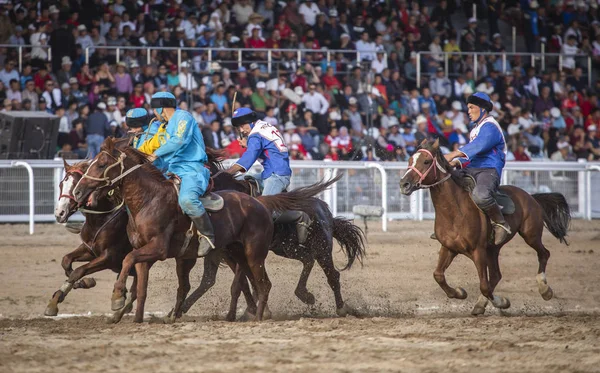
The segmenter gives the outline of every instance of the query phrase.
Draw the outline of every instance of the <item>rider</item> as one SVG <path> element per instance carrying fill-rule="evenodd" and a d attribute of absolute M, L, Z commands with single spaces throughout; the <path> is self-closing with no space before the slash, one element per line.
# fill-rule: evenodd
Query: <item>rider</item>
<path fill-rule="evenodd" d="M 494 198 L 500 184 L 501 176 L 505 163 L 507 148 L 502 129 L 498 123 L 490 114 L 493 109 L 493 105 L 489 96 L 481 92 L 477 92 L 468 98 L 467 102 L 469 118 L 474 122 L 475 126 L 470 133 L 470 142 L 460 148 L 445 155 L 446 160 L 453 166 L 464 168 L 463 172 L 470 176 L 477 182 L 472 194 L 472 199 L 476 204 L 491 220 L 494 230 L 495 244 L 498 245 L 506 240 L 507 236 L 511 233 L 510 226 L 506 223 L 500 207 Z"/>
<path fill-rule="evenodd" d="M 155 117 L 162 123 L 154 136 L 140 147 L 140 151 L 148 154 L 152 154 L 163 161 L 168 171 L 178 176 L 182 180 L 179 195 L 179 204 L 183 212 L 189 216 L 198 230 L 199 240 L 198 257 L 206 256 L 214 246 L 214 230 L 209 217 L 199 198 L 203 195 L 208 187 L 210 171 L 203 165 L 208 161 L 203 138 L 198 126 L 192 115 L 188 112 L 183 110 L 177 110 L 176 98 L 173 94 L 166 92 L 159 92 L 152 95 L 151 104 Z"/>
<path fill-rule="evenodd" d="M 288 149 L 278 129 L 267 122 L 258 119 L 256 113 L 249 108 L 243 107 L 233 112 L 232 125 L 240 130 L 241 134 L 247 138 L 247 149 L 240 159 L 226 171 L 234 176 L 238 172 L 246 172 L 250 169 L 257 159 L 261 158 L 264 170 L 262 176 L 264 183 L 263 195 L 273 195 L 283 192 L 289 185 L 292 172 L 289 163 Z M 287 211 L 283 213 L 274 213 L 273 217 L 276 223 L 296 223 L 298 240 L 301 245 L 305 243 L 308 235 L 308 228 L 311 224 L 310 217 L 302 211 Z"/>

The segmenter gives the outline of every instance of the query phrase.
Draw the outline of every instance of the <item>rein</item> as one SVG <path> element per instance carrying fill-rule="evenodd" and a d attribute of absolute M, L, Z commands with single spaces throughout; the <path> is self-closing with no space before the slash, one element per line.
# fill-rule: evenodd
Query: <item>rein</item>
<path fill-rule="evenodd" d="M 408 169 L 413 171 L 418 174 L 420 178 L 416 185 L 418 188 L 427 189 L 440 184 L 444 182 L 450 178 L 451 174 L 441 166 L 437 160 L 430 151 L 424 149 L 420 149 L 416 152 L 423 153 L 430 156 L 433 159 L 432 163 L 427 170 L 423 173 L 417 169 L 414 165 L 409 165 Z M 426 185 L 422 183 L 425 179 L 433 168 L 434 177 L 437 178 L 437 170 L 439 169 L 441 173 L 447 174 L 445 177 L 432 184 Z"/>
<path fill-rule="evenodd" d="M 82 176 L 82 177 L 75 188 L 77 188 L 82 180 L 87 178 L 88 179 L 96 181 L 105 182 L 106 184 L 98 188 L 113 186 L 117 182 L 124 178 L 139 168 L 143 166 L 143 164 L 138 164 L 125 171 L 124 166 L 124 159 L 126 158 L 126 154 L 124 152 L 120 152 L 120 155 L 118 159 L 106 151 L 104 150 L 100 153 L 105 153 L 117 162 L 107 167 L 104 171 L 103 176 L 99 178 L 88 175 L 88 173 L 94 163 L 97 162 L 97 159 L 92 162 L 89 167 L 87 171 Z M 108 171 L 117 166 L 120 166 L 120 174 L 115 178 L 111 180 L 107 175 Z"/>

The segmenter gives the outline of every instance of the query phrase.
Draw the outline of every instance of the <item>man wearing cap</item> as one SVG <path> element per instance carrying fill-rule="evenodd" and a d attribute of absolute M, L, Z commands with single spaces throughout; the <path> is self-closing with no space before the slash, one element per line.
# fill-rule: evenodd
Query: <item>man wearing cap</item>
<path fill-rule="evenodd" d="M 467 99 L 469 117 L 476 124 L 470 134 L 470 142 L 456 150 L 449 153 L 444 156 L 451 165 L 462 168 L 465 175 L 473 178 L 476 183 L 471 195 L 474 202 L 490 219 L 494 230 L 494 245 L 502 244 L 511 233 L 510 226 L 506 223 L 500 207 L 495 200 L 495 195 L 499 186 L 502 172 L 506 161 L 507 148 L 502 129 L 498 123 L 490 114 L 493 109 L 493 105 L 488 95 L 481 92 L 477 92 Z"/>
<path fill-rule="evenodd" d="M 163 162 L 169 172 L 178 176 L 181 180 L 179 196 L 179 204 L 183 212 L 190 217 L 198 231 L 199 239 L 198 256 L 202 257 L 208 254 L 214 247 L 214 230 L 209 217 L 199 198 L 206 192 L 211 172 L 203 165 L 208 161 L 203 138 L 197 123 L 189 112 L 182 110 L 176 110 L 177 104 L 175 96 L 167 92 L 159 92 L 152 95 L 151 106 L 157 119 L 163 123 L 152 138 L 141 146 L 139 150 L 147 154 L 152 154 Z"/>
<path fill-rule="evenodd" d="M 292 172 L 289 163 L 289 152 L 282 136 L 277 128 L 264 121 L 257 119 L 257 114 L 249 108 L 241 108 L 234 111 L 232 121 L 233 126 L 237 127 L 243 136 L 247 138 L 247 149 L 240 159 L 225 172 L 235 175 L 239 172 L 248 172 L 258 159 L 262 160 L 264 170 L 261 176 L 264 183 L 263 195 L 273 195 L 283 192 L 289 185 Z M 301 245 L 306 241 L 310 224 L 310 217 L 302 211 L 287 211 L 283 213 L 274 213 L 273 217 L 276 223 L 295 223 L 297 228 L 298 240 Z"/>
<path fill-rule="evenodd" d="M 128 111 L 125 116 L 126 124 L 129 129 L 129 133 L 134 134 L 131 142 L 131 146 L 139 150 L 146 142 L 153 138 L 158 131 L 161 125 L 160 121 L 157 120 L 149 115 L 145 108 L 136 108 Z M 152 163 L 158 168 L 162 170 L 164 165 L 161 163 L 161 159 L 157 157 Z M 162 130 L 160 137 L 161 137 L 160 141 L 166 142 L 166 132 Z"/>
<path fill-rule="evenodd" d="M 61 70 L 56 73 L 57 80 L 58 82 L 61 86 L 66 83 L 68 84 L 70 78 L 74 76 L 73 75 L 71 71 L 72 64 L 71 57 L 67 56 L 62 57 Z"/>
<path fill-rule="evenodd" d="M 452 94 L 452 86 L 450 80 L 445 76 L 443 67 L 438 67 L 436 71 L 436 75 L 430 81 L 429 86 L 432 94 L 437 95 L 441 97 L 447 97 L 449 98 Z"/>
<path fill-rule="evenodd" d="M 88 35 L 86 26 L 82 24 L 77 27 L 78 33 L 79 31 L 79 36 L 77 37 L 76 42 L 77 44 L 81 45 L 82 48 L 84 52 L 85 52 L 88 47 L 90 52 L 88 53 L 93 54 L 95 50 L 93 42 L 90 36 Z"/>

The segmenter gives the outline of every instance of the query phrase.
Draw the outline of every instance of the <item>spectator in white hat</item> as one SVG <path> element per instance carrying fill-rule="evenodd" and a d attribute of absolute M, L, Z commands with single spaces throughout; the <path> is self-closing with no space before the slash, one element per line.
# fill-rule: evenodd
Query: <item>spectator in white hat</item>
<path fill-rule="evenodd" d="M 179 86 L 186 91 L 195 90 L 199 87 L 197 82 L 189 70 L 190 66 L 189 62 L 185 61 L 181 63 L 181 71 L 179 74 Z"/>
<path fill-rule="evenodd" d="M 84 52 L 89 48 L 89 51 L 90 55 L 94 53 L 95 50 L 93 42 L 91 37 L 88 35 L 86 26 L 82 24 L 77 27 L 77 28 L 79 35 L 76 40 L 77 44 L 81 45 L 82 48 Z"/>
<path fill-rule="evenodd" d="M 266 83 L 260 80 L 256 85 L 256 90 L 251 96 L 251 100 L 254 110 L 258 112 L 265 113 L 267 106 L 275 106 L 276 102 L 274 98 L 266 91 Z"/>
<path fill-rule="evenodd" d="M 57 80 L 60 85 L 64 84 L 65 83 L 69 83 L 69 79 L 74 76 L 71 70 L 72 64 L 71 58 L 68 56 L 64 56 L 61 61 L 61 70 L 56 73 Z"/>

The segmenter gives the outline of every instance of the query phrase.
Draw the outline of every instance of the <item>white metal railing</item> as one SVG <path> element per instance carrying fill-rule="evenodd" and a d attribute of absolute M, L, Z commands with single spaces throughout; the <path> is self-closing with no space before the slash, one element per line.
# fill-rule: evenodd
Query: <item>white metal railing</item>
<path fill-rule="evenodd" d="M 428 191 L 421 190 L 408 197 L 400 194 L 398 184 L 407 167 L 406 162 L 302 161 L 291 161 L 293 173 L 291 188 L 312 184 L 324 178 L 328 178 L 339 172 L 345 172 L 344 177 L 328 191 L 319 196 L 329 205 L 334 215 L 353 217 L 352 206 L 359 204 L 382 206 L 384 211 L 382 218 L 382 229 L 387 231 L 387 221 L 394 219 L 408 219 L 417 220 L 432 219 L 435 215 Z M 26 160 L 22 161 L 0 160 L 0 222 L 30 222 L 30 233 L 33 233 L 33 222 L 54 222 L 53 210 L 59 194 L 58 186 L 63 174 L 62 160 Z M 591 219 L 600 217 L 600 188 L 592 187 L 600 183 L 600 163 L 582 161 L 578 162 L 508 162 L 502 177 L 502 184 L 516 185 L 531 193 L 559 192 L 565 195 L 575 218 Z M 257 164 L 253 167 L 254 172 L 261 171 L 261 166 Z M 75 214 L 73 219 L 82 219 L 81 215 Z M 228 159 L 227 164 L 235 161 Z"/>
<path fill-rule="evenodd" d="M 473 56 L 473 68 L 474 80 L 476 81 L 480 78 L 478 75 L 478 56 L 495 56 L 502 59 L 502 73 L 505 73 L 507 69 L 507 57 L 516 56 L 522 56 L 531 58 L 531 66 L 536 67 L 536 59 L 540 59 L 541 65 L 541 69 L 545 71 L 546 63 L 546 58 L 551 57 L 558 57 L 558 69 L 562 72 L 563 66 L 563 58 L 572 58 L 576 59 L 587 58 L 587 70 L 588 85 L 592 86 L 592 60 L 590 55 L 582 54 L 571 55 L 556 53 L 544 53 L 545 45 L 542 44 L 542 53 L 508 52 L 435 52 L 423 51 L 417 52 L 416 65 L 416 84 L 419 89 L 421 86 L 421 61 L 423 56 L 443 55 L 445 76 L 447 77 L 449 72 L 449 59 L 452 55 L 469 56 Z"/>

